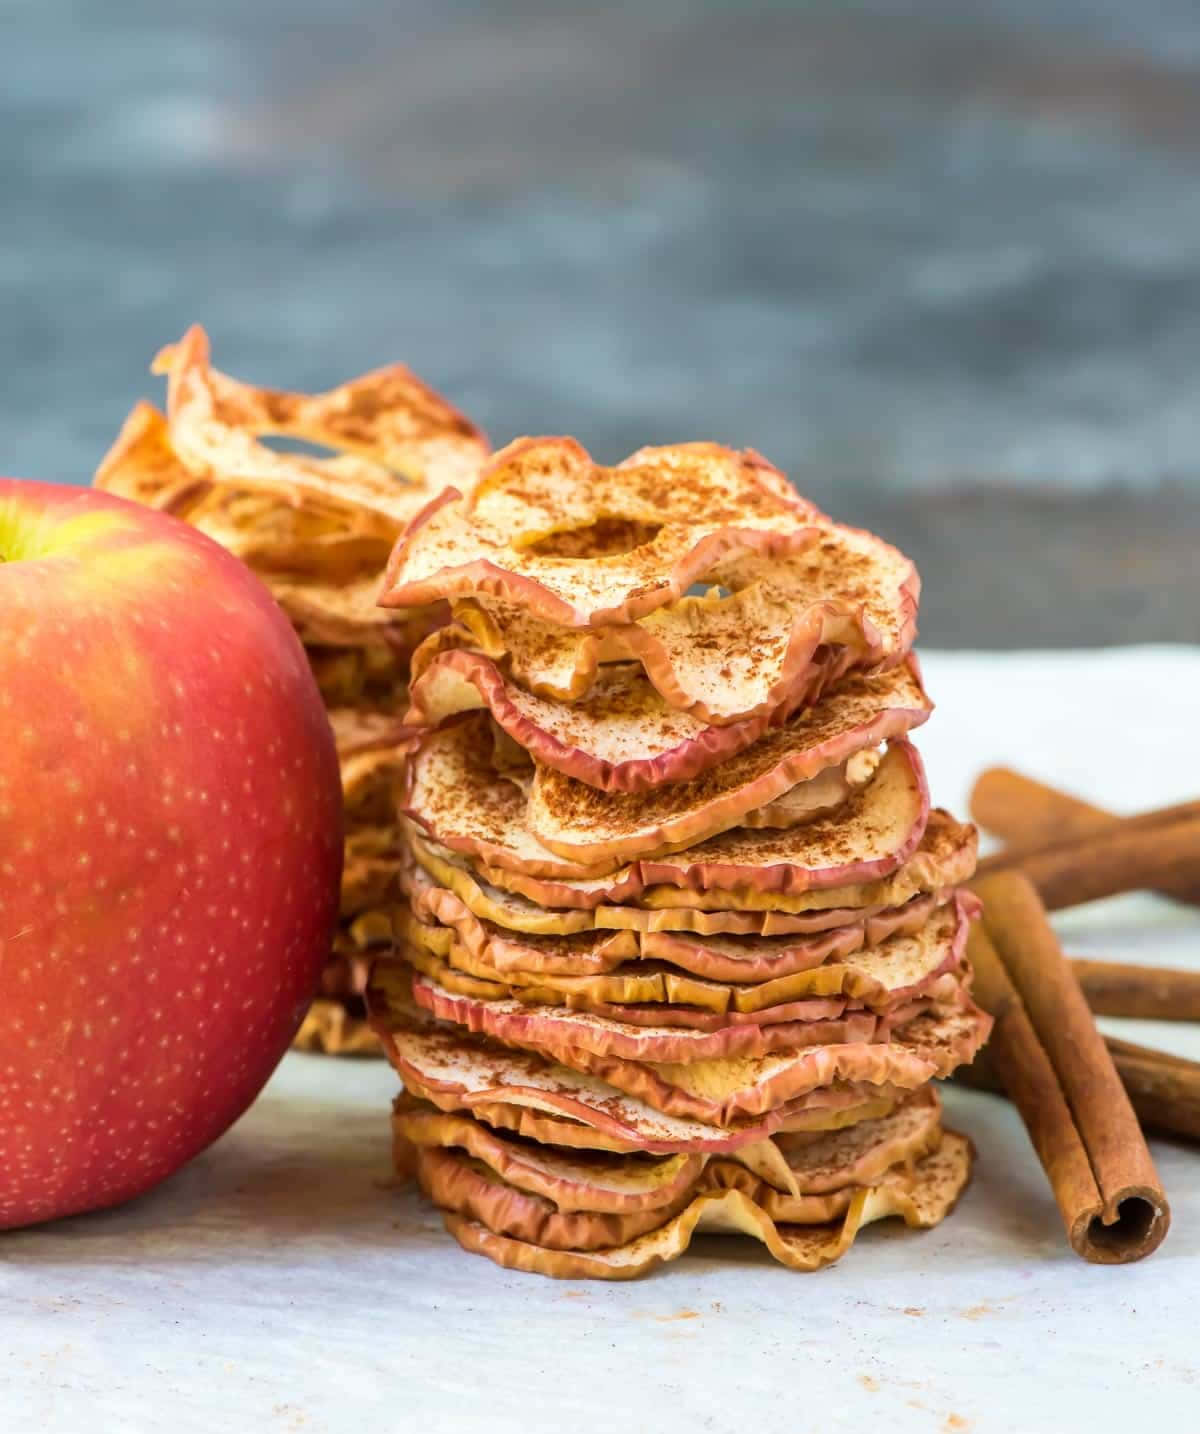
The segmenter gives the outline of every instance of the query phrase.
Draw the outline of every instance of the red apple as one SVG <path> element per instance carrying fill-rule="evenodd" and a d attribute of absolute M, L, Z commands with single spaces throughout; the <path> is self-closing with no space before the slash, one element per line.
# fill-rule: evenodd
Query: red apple
<path fill-rule="evenodd" d="M 95 491 L 0 479 L 0 1229 L 116 1204 L 155 1185 L 222 1133 L 250 1104 L 284 1053 L 317 987 L 336 916 L 342 854 L 340 785 L 332 734 L 300 644 L 268 593 L 246 568 L 209 539 L 169 517 Z"/>

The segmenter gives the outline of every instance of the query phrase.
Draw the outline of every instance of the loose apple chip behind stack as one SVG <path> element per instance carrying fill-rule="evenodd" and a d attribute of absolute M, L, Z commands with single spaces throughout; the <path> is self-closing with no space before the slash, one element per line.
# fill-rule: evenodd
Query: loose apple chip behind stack
<path fill-rule="evenodd" d="M 934 1082 L 974 1056 L 990 1023 L 972 1001 L 964 944 L 977 904 L 961 886 L 974 871 L 975 832 L 931 805 L 914 735 L 931 710 L 912 651 L 919 584 L 911 564 L 885 542 L 830 521 L 759 456 L 701 443 L 643 450 L 615 468 L 601 468 L 571 439 L 522 440 L 493 457 L 471 490 L 448 490 L 410 521 L 391 557 L 382 603 L 389 614 L 418 614 L 434 601 L 451 604 L 451 618 L 415 651 L 407 723 L 415 734 L 399 789 L 404 844 L 393 952 L 376 960 L 366 987 L 369 1016 L 405 1086 L 393 1115 L 397 1170 L 415 1175 L 461 1245 L 508 1267 L 568 1278 L 630 1278 L 683 1254 L 698 1231 L 748 1233 L 791 1269 L 811 1270 L 840 1258 L 866 1223 L 890 1216 L 927 1228 L 947 1214 L 970 1175 L 969 1142 L 944 1128 Z"/>
<path fill-rule="evenodd" d="M 154 371 L 167 376 L 166 412 L 145 401 L 136 405 L 94 477 L 97 487 L 174 514 L 201 530 L 241 558 L 269 587 L 303 642 L 328 711 L 341 759 L 345 814 L 345 853 L 341 921 L 319 996 L 296 1039 L 299 1047 L 336 1053 L 378 1053 L 378 1043 L 366 1022 L 363 995 L 371 952 L 391 942 L 390 907 L 395 898 L 399 848 L 395 804 L 390 793 L 410 734 L 405 722 L 409 657 L 420 642 L 450 619 L 448 604 L 437 602 L 390 612 L 377 606 L 382 571 L 404 526 L 449 483 L 469 488 L 489 451 L 482 432 L 401 364 L 382 368 L 315 396 L 254 387 L 211 367 L 208 337 L 197 326 L 155 358 Z M 282 451 L 263 441 L 274 436 L 307 445 L 306 451 Z"/>

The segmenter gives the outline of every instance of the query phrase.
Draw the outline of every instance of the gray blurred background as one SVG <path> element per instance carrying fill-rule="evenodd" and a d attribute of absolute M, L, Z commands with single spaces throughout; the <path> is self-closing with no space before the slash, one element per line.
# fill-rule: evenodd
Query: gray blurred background
<path fill-rule="evenodd" d="M 6 363 L 0 394 L 0 471 L 84 483 L 135 398 L 159 390 L 144 370 L 153 351 L 195 319 L 208 326 L 219 366 L 255 381 L 318 388 L 391 359 L 404 359 L 483 423 L 497 444 L 524 432 L 571 432 L 610 462 L 643 443 L 702 437 L 758 447 L 835 515 L 875 527 L 914 553 L 924 573 L 923 639 L 940 645 L 1049 645 L 1200 638 L 1200 6 L 1193 0 L 917 0 L 887 3 L 655 0 L 584 7 L 545 0 L 46 0 L 0 1 L 0 331 Z"/>

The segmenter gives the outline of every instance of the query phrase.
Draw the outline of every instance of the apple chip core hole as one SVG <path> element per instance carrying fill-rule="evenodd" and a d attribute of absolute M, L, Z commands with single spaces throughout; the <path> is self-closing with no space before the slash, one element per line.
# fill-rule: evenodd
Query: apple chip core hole
<path fill-rule="evenodd" d="M 525 551 L 543 557 L 555 557 L 579 559 L 595 559 L 630 552 L 653 541 L 662 526 L 618 517 L 602 517 L 590 524 L 549 534 L 529 544 Z"/>

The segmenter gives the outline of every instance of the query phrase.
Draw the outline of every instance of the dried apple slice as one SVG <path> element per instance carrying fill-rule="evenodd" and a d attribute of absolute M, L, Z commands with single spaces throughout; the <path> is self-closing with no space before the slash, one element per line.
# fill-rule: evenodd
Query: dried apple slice
<path fill-rule="evenodd" d="M 172 446 L 166 418 L 153 404 L 143 400 L 138 402 L 125 420 L 114 442 L 100 463 L 94 476 L 93 485 L 118 496 L 149 506 L 172 511 L 182 502 L 203 493 L 208 486 L 204 478 L 192 473 L 182 462 Z"/>
<path fill-rule="evenodd" d="M 781 728 L 768 731 L 754 745 L 689 782 L 668 784 L 643 793 L 603 792 L 546 767 L 538 767 L 528 798 L 526 825 L 544 847 L 580 865 L 620 862 L 690 846 L 738 826 L 744 816 L 860 752 L 901 736 L 927 719 L 931 708 L 914 667 L 907 665 L 878 678 L 853 678 L 823 702 Z M 896 756 L 882 765 L 865 792 L 891 788 L 902 768 L 908 767 L 911 780 L 924 787 L 918 759 L 904 744 L 896 742 Z"/>
<path fill-rule="evenodd" d="M 594 1053 L 568 1041 L 546 1040 L 547 1031 L 539 1031 L 538 1048 L 566 1067 L 596 1077 L 666 1113 L 724 1127 L 743 1120 L 752 1120 L 818 1090 L 843 1085 L 911 1090 L 933 1078 L 943 1078 L 974 1057 L 990 1030 L 991 1018 L 969 1002 L 960 1007 L 924 1013 L 892 1033 L 890 1042 L 866 1043 L 860 1041 L 796 1048 L 753 1057 L 664 1062 L 641 1061 Z"/>
<path fill-rule="evenodd" d="M 775 832 L 731 832 L 682 855 L 681 861 L 657 858 L 652 869 L 658 883 L 644 886 L 638 899 L 644 907 L 668 909 L 686 905 L 702 910 L 765 911 L 817 918 L 822 911 L 887 907 L 903 904 L 919 893 L 941 889 L 969 880 L 976 865 L 977 834 L 973 826 L 959 824 L 942 809 L 932 810 L 919 846 L 899 869 L 885 877 L 832 888 L 821 887 L 773 889 L 754 868 L 753 863 L 788 862 L 794 846 Z M 698 868 L 690 859 L 699 851 L 705 864 Z"/>
<path fill-rule="evenodd" d="M 783 555 L 814 542 L 822 515 L 796 494 L 782 474 L 754 452 L 738 453 L 708 442 L 640 450 L 614 469 L 597 466 L 579 444 L 568 438 L 520 439 L 494 456 L 469 496 L 447 490 L 414 518 L 393 553 L 387 572 L 385 605 L 402 606 L 476 594 L 507 598 L 551 621 L 575 628 L 630 622 L 681 597 L 695 581 L 723 559 L 746 554 Z"/>
<path fill-rule="evenodd" d="M 641 1025 L 564 1006 L 531 1006 L 515 999 L 486 999 L 458 994 L 426 975 L 414 971 L 411 978 L 411 993 L 418 1006 L 435 1017 L 513 1045 L 548 1052 L 560 1060 L 568 1049 L 573 1063 L 577 1051 L 633 1061 L 664 1062 L 722 1061 L 760 1058 L 773 1052 L 869 1042 L 876 1036 L 878 1022 L 873 1012 L 855 1012 L 825 1019 L 764 1023 L 725 1024 L 709 1029 L 666 1024 L 670 1013 L 664 1009 L 662 1025 Z M 377 979 L 382 987 L 393 977 L 383 970 Z"/>
<path fill-rule="evenodd" d="M 635 663 L 612 663 L 602 668 L 584 696 L 572 704 L 540 697 L 507 680 L 495 662 L 481 653 L 453 647 L 428 654 L 412 687 L 409 720 L 415 724 L 437 725 L 456 713 L 486 708 L 497 723 L 537 762 L 603 791 L 636 792 L 665 783 L 687 780 L 748 748 L 768 729 L 768 719 L 759 717 L 723 727 L 711 726 L 691 714 L 670 708 Z"/>
<path fill-rule="evenodd" d="M 162 349 L 151 367 L 168 378 L 168 416 L 172 444 L 190 471 L 236 488 L 305 495 L 370 511 L 401 525 L 419 511 L 432 489 L 445 483 L 473 481 L 489 449 L 481 431 L 401 364 L 367 373 L 323 394 L 307 395 L 249 386 L 211 368 L 208 336 L 194 325 L 178 343 Z M 300 454 L 278 452 L 257 441 L 263 435 L 279 435 L 313 442 L 341 451 L 337 466 Z"/>
<path fill-rule="evenodd" d="M 559 1210 L 582 1209 L 615 1213 L 662 1208 L 690 1190 L 704 1169 L 707 1157 L 697 1152 L 631 1159 L 600 1153 L 573 1155 L 560 1148 L 538 1148 L 525 1141 L 508 1138 L 478 1120 L 462 1113 L 440 1112 L 433 1106 L 399 1100 L 393 1113 L 393 1131 L 414 1145 L 456 1148 L 483 1163 L 510 1184 L 523 1191 L 553 1200 Z"/>
<path fill-rule="evenodd" d="M 543 878 L 584 881 L 613 873 L 613 861 L 586 864 L 563 856 L 543 845 L 532 831 L 526 815 L 530 802 L 524 772 L 498 770 L 490 737 L 492 729 L 486 715 L 475 712 L 426 734 L 412 755 L 403 812 L 427 834 L 444 847 L 492 865 Z M 776 828 L 810 820 L 839 808 L 852 790 L 843 764 L 824 769 L 786 789 L 780 805 L 766 807 L 756 815 L 760 823 Z"/>
<path fill-rule="evenodd" d="M 530 1113 L 569 1118 L 599 1133 L 598 1138 L 628 1141 L 630 1147 L 648 1154 L 731 1151 L 783 1131 L 820 1129 L 842 1117 L 848 1121 L 862 1118 L 863 1112 L 894 1104 L 903 1094 L 897 1085 L 841 1082 L 818 1088 L 759 1117 L 720 1125 L 666 1113 L 594 1076 L 579 1072 L 537 1053 L 512 1049 L 491 1041 L 417 1020 L 408 1011 L 391 1008 L 375 983 L 367 991 L 368 1012 L 388 1058 L 411 1093 L 444 1110 L 469 1110 L 494 1124 L 502 1123 L 506 1111 L 521 1109 L 523 1121 Z M 536 1124 L 521 1130 L 531 1135 Z"/>
<path fill-rule="evenodd" d="M 395 931 L 407 955 L 420 970 L 451 990 L 493 998 L 511 995 L 524 1002 L 546 1005 L 560 1003 L 639 1021 L 697 1025 L 707 1029 L 737 1021 L 823 1019 L 839 1015 L 847 1000 L 884 1012 L 923 993 L 961 965 L 973 904 L 965 895 L 941 908 L 913 933 L 891 935 L 880 944 L 860 950 L 862 932 L 832 932 L 832 939 L 708 939 L 707 944 L 675 934 L 644 933 L 633 957 L 613 943 L 607 949 L 593 937 L 559 938 L 553 951 L 532 944 L 537 938 L 513 941 L 476 922 L 477 939 L 469 945 L 454 931 L 401 914 Z M 454 985 L 454 972 L 480 983 L 478 990 Z M 695 1009 L 654 1011 L 654 1002 Z M 718 967 L 725 979 L 697 973 Z M 675 953 L 689 966 L 671 964 Z M 622 1007 L 649 1006 L 635 1013 Z"/>
<path fill-rule="evenodd" d="M 869 1043 L 858 1039 L 823 1045 L 795 1046 L 761 1055 L 680 1060 L 642 1060 L 598 1051 L 626 1040 L 625 1034 L 611 1030 L 596 1018 L 569 1012 L 539 1021 L 518 1010 L 505 1024 L 505 1039 L 556 1069 L 550 1074 L 541 1066 L 524 1065 L 531 1080 L 560 1081 L 559 1068 L 592 1078 L 666 1115 L 718 1128 L 754 1127 L 756 1137 L 779 1127 L 759 1128 L 753 1123 L 779 1109 L 787 1110 L 800 1101 L 807 1106 L 820 1091 L 868 1091 L 880 1096 L 899 1090 L 912 1090 L 972 1059 L 991 1028 L 990 1018 L 966 999 L 955 1005 L 924 1012 L 890 1033 L 890 1041 Z M 382 1036 L 389 1035 L 402 1060 L 407 1043 L 428 1034 L 408 1026 L 407 988 L 386 962 L 374 970 L 367 997 Z M 498 1045 L 493 1040 L 477 1047 L 464 1031 L 456 1048 L 462 1061 Z M 490 1097 L 503 1102 L 512 1098 L 497 1088 Z M 578 1109 L 559 1104 L 561 1112 L 575 1115 Z M 429 1084 L 419 1070 L 416 1076 L 426 1091 Z"/>
<path fill-rule="evenodd" d="M 747 556 L 719 564 L 705 576 L 719 585 L 703 597 L 686 597 L 654 611 L 640 621 L 591 631 L 564 627 L 503 599 L 476 596 L 455 603 L 455 615 L 466 642 L 502 664 L 524 687 L 545 698 L 576 702 L 588 694 L 608 663 L 634 657 L 667 706 L 689 713 L 702 723 L 722 725 L 774 719 L 809 702 L 852 669 L 885 670 L 901 661 L 915 639 L 919 581 L 911 561 L 872 535 L 823 520 L 819 537 L 798 552 L 782 557 Z"/>
<path fill-rule="evenodd" d="M 778 1219 L 803 1219 L 787 1198 L 820 1195 L 872 1181 L 901 1161 L 921 1158 L 939 1144 L 941 1103 L 933 1087 L 925 1087 L 884 1113 L 830 1131 L 801 1136 L 782 1135 L 717 1156 L 691 1153 L 629 1159 L 624 1151 L 578 1153 L 575 1147 L 511 1138 L 464 1113 L 445 1112 L 402 1095 L 393 1112 L 394 1136 L 412 1145 L 460 1150 L 517 1189 L 549 1200 L 557 1209 L 624 1213 L 665 1207 L 700 1183 L 707 1187 L 755 1189 L 764 1201 L 778 1201 L 772 1212 Z M 542 1117 L 553 1135 L 562 1129 L 562 1118 Z"/>
<path fill-rule="evenodd" d="M 684 1254 L 697 1230 L 747 1234 L 761 1241 L 777 1261 L 796 1271 L 814 1271 L 842 1257 L 864 1225 L 891 1216 L 900 1216 L 911 1228 L 931 1228 L 947 1216 L 970 1178 L 972 1152 L 969 1140 L 953 1131 L 945 1131 L 938 1149 L 909 1168 L 899 1167 L 870 1188 L 858 1190 L 842 1219 L 827 1225 L 803 1226 L 776 1222 L 740 1188 L 702 1194 L 666 1224 L 623 1245 L 595 1251 L 553 1250 L 492 1232 L 485 1225 L 457 1214 L 445 1214 L 443 1222 L 463 1247 L 505 1267 L 560 1278 L 632 1279 Z"/>
<path fill-rule="evenodd" d="M 611 1083 L 657 1105 L 660 1099 L 677 1102 L 670 1110 L 723 1124 L 735 1116 L 756 1115 L 789 1098 L 836 1080 L 890 1082 L 910 1088 L 932 1077 L 928 1065 L 890 1059 L 886 1033 L 873 1011 L 851 1011 L 825 1019 L 730 1022 L 714 1026 L 671 1024 L 672 1009 L 660 1006 L 659 1025 L 642 1024 L 564 1005 L 531 1006 L 512 998 L 491 999 L 456 993 L 427 975 L 413 972 L 410 992 L 418 1007 L 438 1018 L 515 1046 L 546 1053 L 566 1065 L 600 1075 Z M 385 965 L 375 978 L 383 991 L 396 981 L 408 992 L 405 974 Z M 715 1079 L 731 1081 L 727 1106 L 707 1104 Z M 734 1064 L 761 1062 L 787 1058 L 784 1064 L 730 1075 Z M 645 1078 L 628 1063 L 653 1065 L 662 1079 Z M 954 1019 L 948 1008 L 936 1014 L 944 1023 Z M 696 1076 L 696 1064 L 713 1068 Z M 905 1026 L 896 1037 L 903 1046 Z M 967 1057 L 959 1054 L 949 1069 Z"/>
<path fill-rule="evenodd" d="M 410 826 L 403 830 L 416 868 L 400 866 L 400 884 L 415 906 L 422 900 L 417 871 L 458 900 L 473 916 L 516 933 L 555 936 L 594 930 L 761 936 L 808 935 L 848 927 L 863 927 L 868 942 L 876 942 L 906 919 L 913 898 L 934 893 L 939 903 L 947 897 L 940 874 L 966 872 L 953 880 L 967 880 L 974 866 L 974 833 L 968 846 L 952 847 L 948 861 L 920 860 L 919 870 L 909 876 L 907 868 L 870 888 L 882 895 L 908 893 L 895 903 L 882 902 L 854 907 L 833 905 L 828 893 L 811 893 L 814 909 L 783 913 L 771 910 L 702 909 L 701 901 L 714 897 L 730 904 L 726 893 L 683 893 L 671 887 L 654 887 L 645 892 L 635 875 L 627 879 L 630 900 L 655 899 L 657 907 L 606 904 L 605 896 L 626 899 L 604 883 L 586 894 L 596 899 L 549 906 L 498 884 L 508 875 L 497 870 L 478 876 L 464 859 L 425 840 Z M 846 888 L 851 895 L 868 888 Z M 802 901 L 803 897 L 770 899 Z M 943 812 L 945 822 L 955 826 Z"/>
<path fill-rule="evenodd" d="M 914 899 L 933 894 L 940 905 L 949 888 L 969 879 L 974 869 L 977 840 L 975 828 L 957 823 L 941 809 L 933 810 L 918 852 L 897 872 L 880 881 L 828 891 L 786 894 L 749 890 L 700 892 L 669 886 L 644 888 L 634 872 L 584 885 L 543 881 L 489 868 L 477 874 L 464 859 L 422 838 L 410 825 L 404 832 L 417 868 L 437 886 L 451 892 L 474 916 L 520 934 L 563 935 L 593 929 L 775 937 L 812 934 L 865 923 L 869 941 L 876 942 L 895 926 L 896 913 L 910 910 Z M 400 871 L 402 886 L 415 902 L 412 868 Z"/>
<path fill-rule="evenodd" d="M 731 1157 L 674 1157 L 651 1162 L 627 1157 L 579 1157 L 552 1150 L 531 1155 L 472 1120 L 430 1112 L 407 1126 L 415 1134 L 415 1169 L 423 1191 L 440 1209 L 471 1219 L 500 1234 L 552 1249 L 597 1250 L 625 1243 L 673 1218 L 691 1199 L 710 1190 L 740 1190 L 775 1221 L 795 1225 L 824 1224 L 844 1213 L 863 1184 L 886 1181 L 896 1167 L 918 1162 L 939 1148 L 942 1140 L 937 1097 L 911 1099 L 883 1120 L 868 1122 L 824 1137 L 813 1161 L 801 1150 L 789 1170 L 794 1188 L 782 1191 Z"/>
<path fill-rule="evenodd" d="M 865 1099 L 855 1104 L 846 1092 L 840 1092 L 835 1103 L 826 1100 L 807 1109 L 793 1107 L 781 1124 L 772 1127 L 778 1133 L 745 1142 L 723 1152 L 781 1189 L 793 1190 L 791 1171 L 782 1158 L 779 1142 L 794 1136 L 801 1143 L 828 1132 L 887 1115 L 899 1104 L 902 1096 Z M 508 1131 L 541 1145 L 575 1149 L 645 1154 L 638 1137 L 627 1138 L 606 1126 L 602 1128 L 570 1117 L 523 1105 L 477 1099 L 471 1106 L 472 1114 L 493 1129 Z M 443 1109 L 456 1109 L 454 1095 L 440 1090 L 432 1098 Z"/>

